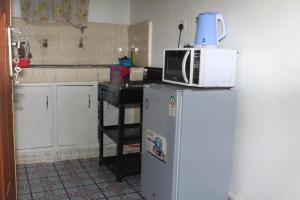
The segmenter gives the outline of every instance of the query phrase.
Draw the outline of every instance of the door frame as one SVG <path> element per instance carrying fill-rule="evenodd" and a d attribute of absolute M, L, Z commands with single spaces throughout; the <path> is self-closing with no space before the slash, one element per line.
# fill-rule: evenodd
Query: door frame
<path fill-rule="evenodd" d="M 10 65 L 9 63 L 11 59 L 9 57 L 8 32 L 8 28 L 11 24 L 11 0 L 0 0 L 0 67 L 0 199 L 7 200 L 16 200 L 17 196 L 16 189 L 16 162 L 15 151 L 16 153 L 14 137 L 13 102 L 13 81 L 10 76 Z"/>

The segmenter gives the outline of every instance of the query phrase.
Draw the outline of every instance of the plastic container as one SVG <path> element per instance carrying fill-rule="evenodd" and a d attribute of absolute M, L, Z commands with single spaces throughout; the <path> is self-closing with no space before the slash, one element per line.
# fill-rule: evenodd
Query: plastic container
<path fill-rule="evenodd" d="M 14 64 L 15 63 L 17 67 L 24 68 L 25 68 L 29 67 L 30 63 L 30 58 L 15 58 L 14 60 Z"/>
<path fill-rule="evenodd" d="M 121 58 L 117 59 L 119 60 L 119 65 L 127 67 L 130 67 L 132 63 L 130 58 L 126 57 Z"/>
<path fill-rule="evenodd" d="M 129 81 L 130 77 L 130 68 L 127 66 L 111 66 L 110 69 L 110 80 L 114 82 L 118 81 L 120 82 L 125 81 Z"/>

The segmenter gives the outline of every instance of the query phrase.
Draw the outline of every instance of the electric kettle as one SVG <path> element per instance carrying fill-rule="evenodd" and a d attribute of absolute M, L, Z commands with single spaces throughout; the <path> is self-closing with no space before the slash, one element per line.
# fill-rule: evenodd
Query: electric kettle
<path fill-rule="evenodd" d="M 227 33 L 223 15 L 217 12 L 208 12 L 204 13 L 200 13 L 197 19 L 197 26 L 195 42 L 195 46 L 198 47 L 202 47 L 206 46 L 213 47 L 218 47 L 219 41 L 220 41 L 225 38 L 225 37 Z M 222 30 L 218 31 L 218 23 L 220 23 Z M 221 33 L 219 36 L 219 32 Z"/>

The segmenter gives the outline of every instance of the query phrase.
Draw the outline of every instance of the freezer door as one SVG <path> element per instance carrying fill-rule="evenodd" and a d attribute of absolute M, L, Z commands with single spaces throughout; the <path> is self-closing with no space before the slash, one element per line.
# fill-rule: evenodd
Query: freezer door
<path fill-rule="evenodd" d="M 176 148 L 179 132 L 180 120 L 181 110 L 177 108 L 180 107 L 182 101 L 179 93 L 171 89 L 155 87 L 150 87 L 144 86 L 144 99 L 143 122 L 142 159 L 141 190 L 142 194 L 146 197 L 147 200 L 175 200 L 176 198 L 176 171 L 174 163 L 177 162 L 176 156 L 178 147 Z"/>

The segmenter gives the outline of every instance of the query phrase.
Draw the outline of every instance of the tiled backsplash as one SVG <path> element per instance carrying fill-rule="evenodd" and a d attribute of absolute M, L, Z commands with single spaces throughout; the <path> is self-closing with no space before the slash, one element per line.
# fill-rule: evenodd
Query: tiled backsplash
<path fill-rule="evenodd" d="M 32 64 L 63 64 L 67 65 L 88 64 L 108 64 L 117 63 L 117 58 L 129 55 L 128 54 L 128 25 L 107 24 L 95 23 L 90 22 L 82 35 L 79 30 L 70 25 L 65 25 L 61 26 L 55 25 L 42 25 L 28 24 L 23 20 L 19 18 L 13 18 L 13 26 L 18 29 L 13 34 L 13 40 L 30 40 L 31 50 L 33 55 Z M 43 40 L 48 40 L 48 48 L 43 47 Z M 79 41 L 82 37 L 83 43 L 83 48 L 79 48 Z"/>
<path fill-rule="evenodd" d="M 132 51 L 134 52 L 133 54 L 134 60 L 134 64 L 138 66 L 144 66 L 142 67 L 148 66 L 148 53 L 149 49 L 148 45 L 149 39 L 149 21 L 144 21 L 146 22 L 141 22 L 130 25 L 128 29 L 128 44 L 129 50 L 128 54 L 130 57 Z M 135 51 L 134 50 L 133 48 L 135 48 Z"/>
<path fill-rule="evenodd" d="M 67 81 L 86 81 L 90 80 L 105 81 L 109 81 L 109 73 L 108 69 L 100 68 L 93 68 L 85 70 L 71 67 L 73 65 L 98 65 L 113 64 L 118 62 L 118 58 L 131 55 L 131 49 L 132 45 L 137 51 L 133 52 L 135 66 L 143 67 L 148 66 L 148 53 L 149 25 L 149 21 L 128 25 L 107 24 L 99 23 L 89 23 L 83 34 L 77 29 L 70 25 L 65 25 L 61 26 L 55 25 L 44 25 L 28 24 L 23 20 L 19 18 L 13 18 L 13 27 L 17 28 L 13 33 L 13 41 L 30 41 L 31 51 L 33 56 L 31 64 L 38 65 L 66 65 L 66 68 L 57 69 L 55 68 L 33 68 L 25 69 L 19 74 L 19 82 L 44 82 Z M 142 80 L 143 69 L 136 68 L 132 68 L 131 73 L 130 80 Z M 79 48 L 79 41 L 82 37 L 83 48 Z M 43 47 L 44 40 L 47 40 L 47 48 Z"/>

